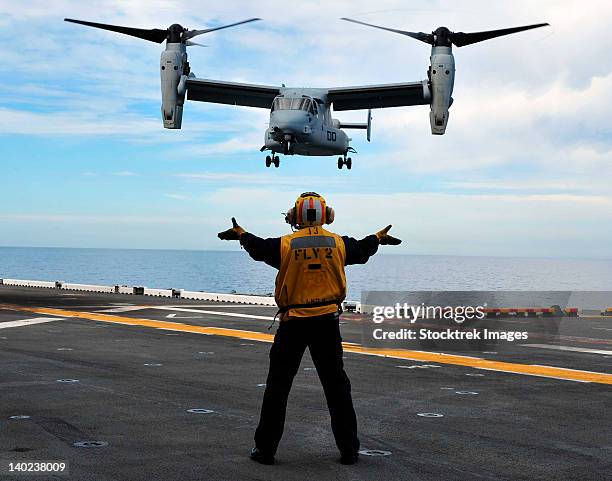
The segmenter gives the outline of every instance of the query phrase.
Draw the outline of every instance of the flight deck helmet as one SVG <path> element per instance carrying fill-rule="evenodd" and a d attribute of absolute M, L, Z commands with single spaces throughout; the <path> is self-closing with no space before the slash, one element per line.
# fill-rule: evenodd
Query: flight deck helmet
<path fill-rule="evenodd" d="M 334 212 L 333 208 L 327 206 L 324 198 L 320 195 L 314 192 L 305 192 L 298 197 L 293 207 L 286 213 L 285 220 L 288 224 L 298 228 L 320 226 L 324 224 L 331 224 L 334 219 Z"/>

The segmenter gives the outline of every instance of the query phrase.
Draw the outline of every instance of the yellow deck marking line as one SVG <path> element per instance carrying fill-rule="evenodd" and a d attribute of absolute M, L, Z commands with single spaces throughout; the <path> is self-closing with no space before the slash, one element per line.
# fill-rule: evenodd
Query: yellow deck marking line
<path fill-rule="evenodd" d="M 548 366 L 542 366 L 496 361 L 477 358 L 430 352 L 395 349 L 378 349 L 359 346 L 344 346 L 344 351 L 378 356 L 457 365 L 480 369 L 558 379 L 585 382 L 592 382 L 612 385 L 612 374 L 603 373 Z"/>
<path fill-rule="evenodd" d="M 103 314 L 48 308 L 29 308 L 17 306 L 10 306 L 13 310 L 43 313 L 64 313 L 64 317 L 80 318 L 85 319 L 126 325 L 150 327 L 160 329 L 186 332 L 230 337 L 267 342 L 273 342 L 274 335 L 259 332 L 215 327 L 197 326 L 167 321 L 163 321 L 138 318 L 132 318 L 107 314 Z"/>
<path fill-rule="evenodd" d="M 343 343 L 343 348 L 347 352 L 399 359 L 423 361 L 455 365 L 502 372 L 582 382 L 591 382 L 612 385 L 612 374 L 579 370 L 549 366 L 530 365 L 489 360 L 481 358 L 412 350 L 371 348 L 349 343 Z M 177 331 L 221 336 L 266 342 L 273 342 L 274 335 L 259 332 L 215 327 L 197 326 L 173 322 L 136 318 L 132 318 L 112 315 L 47 308 L 27 307 L 7 305 L 0 305 L 0 308 L 9 308 L 20 311 L 26 311 L 55 316 L 78 318 L 127 325 L 138 326 Z"/>

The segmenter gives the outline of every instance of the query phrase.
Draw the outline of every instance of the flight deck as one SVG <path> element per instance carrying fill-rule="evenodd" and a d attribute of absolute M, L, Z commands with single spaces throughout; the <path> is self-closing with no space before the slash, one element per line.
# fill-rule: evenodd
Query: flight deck
<path fill-rule="evenodd" d="M 90 481 L 141 480 L 378 480 L 605 480 L 612 471 L 612 414 L 610 410 L 612 375 L 612 316 L 568 317 L 560 345 L 533 342 L 507 351 L 460 354 L 405 350 L 381 351 L 362 344 L 362 315 L 347 312 L 341 319 L 346 371 L 350 377 L 363 452 L 356 466 L 340 465 L 322 389 L 309 354 L 305 354 L 290 396 L 286 426 L 274 466 L 259 465 L 248 458 L 266 381 L 268 353 L 276 327 L 269 328 L 277 309 L 273 306 L 33 288 L 0 285 L 0 442 L 1 480 L 46 479 Z M 68 462 L 68 473 L 45 476 L 6 472 L 8 461 L 54 460 Z"/>

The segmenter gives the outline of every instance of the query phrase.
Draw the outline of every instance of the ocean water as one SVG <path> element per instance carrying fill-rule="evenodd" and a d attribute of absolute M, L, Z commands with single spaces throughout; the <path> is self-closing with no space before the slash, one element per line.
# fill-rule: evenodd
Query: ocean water
<path fill-rule="evenodd" d="M 262 294 L 273 293 L 276 270 L 262 263 L 253 261 L 244 251 L 200 251 L 58 248 L 30 248 L 0 247 L 0 278 L 44 280 L 110 285 L 139 285 L 154 288 L 179 288 L 189 290 L 228 293 L 232 292 Z M 349 266 L 347 270 L 348 298 L 358 300 L 363 290 L 579 290 L 612 291 L 612 259 L 574 259 L 394 255 L 376 254 L 366 265 Z"/>

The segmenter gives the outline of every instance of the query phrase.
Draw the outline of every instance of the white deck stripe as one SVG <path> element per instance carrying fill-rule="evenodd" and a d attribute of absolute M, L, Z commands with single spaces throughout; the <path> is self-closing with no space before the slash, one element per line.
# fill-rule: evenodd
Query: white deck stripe
<path fill-rule="evenodd" d="M 19 327 L 32 325 L 50 322 L 64 320 L 64 318 L 56 318 L 41 317 L 35 318 L 20 320 L 3 322 L 0 322 L 0 329 L 10 328 L 15 327 Z"/>
<path fill-rule="evenodd" d="M 271 321 L 275 318 L 272 316 L 262 316 L 250 314 L 234 313 L 230 312 L 212 311 L 203 310 L 186 308 L 172 307 L 160 306 L 149 306 L 149 309 L 153 309 L 171 311 L 185 312 L 202 314 L 217 315 L 223 316 L 243 318 L 254 319 L 267 320 Z"/>
<path fill-rule="evenodd" d="M 56 306 L 59 308 L 68 308 L 72 309 L 79 308 L 104 308 L 104 310 L 97 310 L 98 313 L 120 313 L 151 309 L 165 309 L 169 310 L 174 309 L 187 309 L 186 307 L 167 305 L 160 306 L 150 305 L 128 306 L 114 306 L 110 309 L 109 306 L 73 306 Z M 264 307 L 275 308 L 275 306 L 247 305 L 220 305 L 208 304 L 206 305 L 189 305 L 189 309 L 200 308 L 219 308 L 224 309 L 229 308 L 233 309 L 248 308 L 260 308 Z M 205 311 L 196 311 L 200 313 Z"/>
<path fill-rule="evenodd" d="M 594 354 L 608 355 L 612 356 L 612 351 L 573 347 L 569 346 L 552 345 L 546 344 L 521 344 L 521 346 L 527 347 L 547 349 L 557 350 L 564 351 L 578 352 Z"/>
<path fill-rule="evenodd" d="M 146 309 L 149 307 L 147 306 L 120 306 L 118 307 L 116 306 L 112 308 L 97 311 L 95 312 L 102 313 L 119 313 L 128 312 Z M 80 306 L 72 306 L 72 308 L 80 308 Z M 98 306 L 101 307 L 105 307 L 103 306 Z"/>
<path fill-rule="evenodd" d="M 271 309 L 278 308 L 275 306 L 269 306 L 245 304 L 207 304 L 203 305 L 197 304 L 186 304 L 181 305 L 148 305 L 130 306 L 135 310 L 143 310 L 157 308 L 164 308 L 168 309 L 173 308 L 188 308 L 192 309 L 197 308 L 213 308 L 224 309 L 229 308 L 233 309 L 250 308 L 254 308 L 263 309 L 267 308 Z M 70 306 L 71 308 L 82 307 L 107 307 L 105 306 Z M 118 309 L 123 307 L 121 306 L 115 306 Z M 124 312 L 118 310 L 114 312 Z M 96 311 L 100 313 L 104 311 Z"/>

